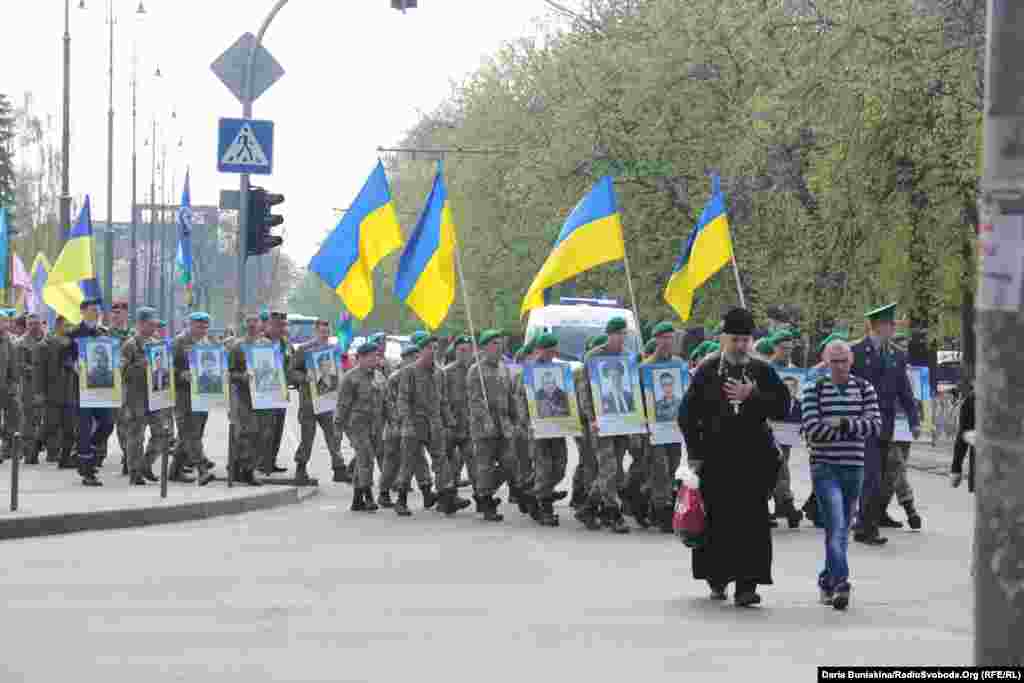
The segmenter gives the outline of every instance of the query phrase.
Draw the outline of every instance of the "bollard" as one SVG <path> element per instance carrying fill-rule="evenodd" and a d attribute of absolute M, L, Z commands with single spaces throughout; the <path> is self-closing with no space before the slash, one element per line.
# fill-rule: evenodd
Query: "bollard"
<path fill-rule="evenodd" d="M 10 446 L 12 451 L 11 458 L 11 485 L 10 508 L 10 512 L 16 512 L 18 508 L 19 488 L 19 476 L 21 445 L 21 440 L 19 432 L 12 435 Z"/>
<path fill-rule="evenodd" d="M 161 474 L 160 478 L 161 482 L 161 491 L 160 496 L 163 500 L 167 497 L 168 483 L 168 474 L 169 464 L 168 466 L 169 455 L 165 447 L 161 457 Z"/>

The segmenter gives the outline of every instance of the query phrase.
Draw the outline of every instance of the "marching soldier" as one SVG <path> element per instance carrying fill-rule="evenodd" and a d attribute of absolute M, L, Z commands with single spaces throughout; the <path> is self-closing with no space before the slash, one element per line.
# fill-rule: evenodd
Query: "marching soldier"
<path fill-rule="evenodd" d="M 470 481 L 476 482 L 473 464 L 472 442 L 469 437 L 469 417 L 467 383 L 467 373 L 473 361 L 472 341 L 470 337 L 463 335 L 453 341 L 455 360 L 443 368 L 447 396 L 453 421 L 449 434 L 447 445 L 449 462 L 457 487 L 464 465 L 469 473 Z"/>
<path fill-rule="evenodd" d="M 103 485 L 96 476 L 98 447 L 107 440 L 113 431 L 113 410 L 109 408 L 81 408 L 80 403 L 80 389 L 78 375 L 75 371 L 79 358 L 78 339 L 110 336 L 108 330 L 97 323 L 100 299 L 84 299 L 80 305 L 82 322 L 68 334 L 71 342 L 63 352 L 66 365 L 73 369 L 74 402 L 78 406 L 78 467 L 83 485 L 93 487 Z"/>
<path fill-rule="evenodd" d="M 64 352 L 73 344 L 67 335 L 66 320 L 61 316 L 56 316 L 53 333 L 39 345 L 34 362 L 34 402 L 43 407 L 43 434 L 47 449 L 47 462 L 57 462 L 60 469 L 69 469 L 75 466 L 72 455 L 77 402 L 77 369 L 71 356 Z"/>
<path fill-rule="evenodd" d="M 559 522 L 553 508 L 554 502 L 559 499 L 555 489 L 564 477 L 567 463 L 567 450 L 565 438 L 533 439 L 529 425 L 529 413 L 520 412 L 521 417 L 531 439 L 534 468 L 534 483 L 531 506 L 540 508 L 534 519 L 544 526 L 557 526 Z M 551 363 L 557 355 L 558 340 L 553 334 L 547 333 L 539 336 L 534 343 L 537 352 L 536 363 Z M 519 385 L 523 387 L 520 391 L 519 410 L 525 409 L 525 385 L 520 381 Z"/>
<path fill-rule="evenodd" d="M 590 381 L 584 381 L 577 389 L 580 401 L 581 417 L 585 422 L 589 422 L 593 436 L 598 468 L 597 476 L 591 488 L 587 507 L 581 511 L 584 524 L 591 528 L 590 520 L 600 515 L 602 524 L 616 533 L 629 533 L 629 528 L 624 521 L 619 504 L 618 489 L 618 478 L 622 468 L 623 456 L 629 448 L 630 440 L 629 436 L 602 436 L 599 430 Z M 626 323 L 622 317 L 613 317 L 606 325 L 607 342 L 603 345 L 594 347 L 585 357 L 585 361 L 595 357 L 623 353 Z"/>
<path fill-rule="evenodd" d="M 13 438 L 19 427 L 18 422 L 18 386 L 17 363 L 14 340 L 11 334 L 12 322 L 8 309 L 1 309 L 0 314 L 0 380 L 2 384 L 0 388 L 0 438 L 3 442 L 0 446 L 0 461 L 7 459 L 11 454 L 15 453 L 15 446 Z"/>
<path fill-rule="evenodd" d="M 577 405 L 581 420 L 582 436 L 575 437 L 579 459 L 573 475 L 570 507 L 577 510 L 576 518 L 591 528 L 598 529 L 600 525 L 595 518 L 584 514 L 590 489 L 597 474 L 596 454 L 589 421 L 582 419 L 582 411 L 579 397 L 582 384 L 588 381 L 585 366 L 581 365 L 573 370 L 574 383 L 577 388 Z M 585 346 L 585 353 L 607 342 L 607 335 L 601 334 L 588 340 Z"/>
<path fill-rule="evenodd" d="M 655 524 L 665 533 L 671 533 L 674 504 L 672 493 L 672 484 L 682 456 L 681 444 L 670 444 L 652 445 L 645 444 L 647 454 L 648 476 L 646 484 L 650 498 L 651 516 Z M 675 331 L 671 323 L 666 321 L 656 324 L 652 330 L 654 345 L 653 352 L 644 360 L 644 364 L 677 361 L 681 363 L 683 359 L 673 353 Z M 655 405 L 656 412 L 672 414 L 670 420 L 675 421 L 682 396 L 678 396 L 673 405 Z"/>
<path fill-rule="evenodd" d="M 298 483 L 306 483 L 309 479 L 307 467 L 311 456 L 317 425 L 319 425 L 330 454 L 335 482 L 344 482 L 349 479 L 346 470 L 346 465 L 340 454 L 340 445 L 341 433 L 336 430 L 332 411 L 315 414 L 309 382 L 311 375 L 306 363 L 306 352 L 320 351 L 329 348 L 330 325 L 326 319 L 318 319 L 315 328 L 315 338 L 308 342 L 297 347 L 293 355 L 290 370 L 292 383 L 299 387 L 300 402 L 298 416 L 300 427 L 300 443 L 295 455 L 296 468 L 295 479 Z"/>
<path fill-rule="evenodd" d="M 229 375 L 231 382 L 231 425 L 234 433 L 235 451 L 229 475 L 235 481 L 253 486 L 262 485 L 255 478 L 255 471 L 261 451 L 260 444 L 262 421 L 268 419 L 267 411 L 253 410 L 250 381 L 243 345 L 250 344 L 267 343 L 267 338 L 262 336 L 259 314 L 249 313 L 245 318 L 246 329 L 245 336 L 237 339 L 229 353 Z"/>
<path fill-rule="evenodd" d="M 22 418 L 21 433 L 25 464 L 38 464 L 39 453 L 42 448 L 42 438 L 41 427 L 43 406 L 36 402 L 34 375 L 36 365 L 35 360 L 40 346 L 44 340 L 42 322 L 37 314 L 30 313 L 26 315 L 26 333 L 19 341 L 17 346 L 18 364 L 21 373 L 20 396 Z"/>
<path fill-rule="evenodd" d="M 283 437 L 287 409 L 272 409 L 267 412 L 267 419 L 263 424 L 263 435 L 260 440 L 264 449 L 260 464 L 260 470 L 265 474 L 270 475 L 276 473 L 286 472 L 288 468 L 280 467 L 276 461 Z M 291 367 L 292 350 L 286 338 L 287 328 L 287 314 L 275 311 L 270 313 L 268 322 L 265 327 L 265 337 L 272 343 L 277 345 L 281 348 L 285 368 Z"/>
<path fill-rule="evenodd" d="M 200 485 L 206 485 L 215 478 L 211 471 L 215 464 L 205 456 L 203 440 L 209 413 L 192 411 L 191 396 L 191 388 L 192 376 L 190 364 L 190 354 L 194 346 L 209 344 L 208 333 L 211 316 L 204 312 L 195 312 L 189 315 L 189 327 L 174 339 L 172 346 L 175 388 L 175 400 L 174 417 L 178 438 L 178 449 L 174 457 L 175 464 L 173 469 L 180 479 L 183 475 L 182 469 L 188 464 L 197 470 Z"/>
<path fill-rule="evenodd" d="M 481 358 L 468 370 L 467 383 L 470 417 L 470 435 L 474 442 L 477 474 L 477 508 L 483 512 L 486 521 L 502 521 L 504 516 L 496 511 L 501 501 L 493 496 L 499 485 L 499 468 L 503 468 L 508 479 L 510 490 L 518 490 L 518 469 L 511 443 L 515 430 L 511 413 L 511 389 L 507 370 L 501 362 L 503 334 L 496 330 L 485 330 L 480 336 Z"/>
<path fill-rule="evenodd" d="M 389 375 L 386 385 L 385 398 L 387 406 L 385 412 L 387 417 L 378 466 L 381 472 L 378 502 L 380 507 L 387 508 L 394 507 L 389 493 L 395 485 L 401 464 L 401 426 L 398 420 L 396 408 L 398 383 L 401 375 L 411 366 L 418 354 L 418 350 L 414 344 L 402 350 L 401 366 Z M 431 500 L 428 506 L 425 494 L 424 508 L 430 508 L 435 501 Z M 417 473 L 417 483 L 422 486 L 424 482 Z M 429 486 L 423 493 L 430 493 Z"/>
<path fill-rule="evenodd" d="M 119 300 L 112 303 L 110 311 L 110 336 L 118 339 L 123 343 L 134 336 L 128 324 L 128 302 Z M 114 409 L 115 431 L 119 446 L 122 452 L 122 475 L 128 475 L 127 454 L 127 444 L 125 437 L 124 427 L 120 419 L 120 409 Z M 102 452 L 99 458 L 100 463 L 105 458 L 107 450 L 107 443 L 101 444 Z"/>
<path fill-rule="evenodd" d="M 509 503 L 518 505 L 520 512 L 539 520 L 537 503 L 528 492 L 533 488 L 534 463 L 533 458 L 533 445 L 530 435 L 530 420 L 523 374 L 520 372 L 514 380 L 510 380 L 510 414 L 514 431 L 511 441 L 511 451 L 514 457 L 515 469 L 511 472 L 503 472 L 509 487 Z M 530 340 L 519 350 L 521 363 L 534 362 L 538 351 L 535 338 Z"/>
<path fill-rule="evenodd" d="M 357 511 L 375 512 L 379 508 L 372 497 L 374 457 L 381 448 L 381 438 L 386 420 L 386 408 L 385 391 L 375 376 L 378 359 L 377 346 L 367 341 L 357 349 L 357 367 L 345 374 L 341 384 L 335 420 L 338 432 L 346 434 L 355 451 L 356 462 L 353 501 L 350 510 Z"/>

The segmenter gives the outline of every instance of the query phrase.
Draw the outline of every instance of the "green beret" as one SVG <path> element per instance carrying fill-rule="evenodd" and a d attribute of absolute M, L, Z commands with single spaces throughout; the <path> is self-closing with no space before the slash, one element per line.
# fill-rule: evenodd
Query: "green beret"
<path fill-rule="evenodd" d="M 724 326 L 724 322 L 719 322 L 712 331 L 711 336 L 716 337 L 722 334 Z"/>
<path fill-rule="evenodd" d="M 605 334 L 610 334 L 623 332 L 626 328 L 627 324 L 624 318 L 619 316 L 617 316 L 610 319 L 607 323 L 605 329 Z"/>
<path fill-rule="evenodd" d="M 559 342 L 556 336 L 550 333 L 542 333 L 534 341 L 534 346 L 539 349 L 547 349 L 556 348 Z"/>
<path fill-rule="evenodd" d="M 167 322 L 163 320 L 159 320 L 158 322 L 158 326 L 159 328 L 163 328 L 167 327 Z"/>
<path fill-rule="evenodd" d="M 865 318 L 874 322 L 893 322 L 895 317 L 897 303 L 891 303 L 870 311 L 865 314 Z"/>
<path fill-rule="evenodd" d="M 644 348 L 644 353 L 649 355 L 655 352 L 656 344 L 656 339 L 651 338 L 646 344 Z"/>
<path fill-rule="evenodd" d="M 417 350 L 421 351 L 429 345 L 438 341 L 438 337 L 428 334 L 424 334 L 419 337 L 416 343 Z"/>
<path fill-rule="evenodd" d="M 602 346 L 607 343 L 608 339 L 607 335 L 601 334 L 593 337 L 588 340 L 585 349 L 587 352 L 597 347 Z"/>
<path fill-rule="evenodd" d="M 779 340 L 774 335 L 768 335 L 770 336 L 764 337 L 757 342 L 754 347 L 755 351 L 763 355 L 769 355 L 774 351 L 775 347 Z"/>
<path fill-rule="evenodd" d="M 695 347 L 692 351 L 690 355 L 690 360 L 695 362 L 706 354 L 710 343 L 707 341 L 703 341 Z"/>
<path fill-rule="evenodd" d="M 495 339 L 501 338 L 505 336 L 500 330 L 494 329 L 488 329 L 480 332 L 479 343 L 481 346 L 485 346 Z"/>
<path fill-rule="evenodd" d="M 102 306 L 102 299 L 98 298 L 85 298 L 80 304 L 80 310 L 83 310 L 88 307 L 93 305 L 98 306 Z M 8 309 L 9 311 L 13 311 L 15 309 Z"/>
<path fill-rule="evenodd" d="M 356 351 L 357 355 L 361 356 L 369 354 L 378 352 L 379 348 L 377 344 L 371 341 L 367 341 L 359 346 Z"/>
<path fill-rule="evenodd" d="M 673 333 L 675 332 L 674 326 L 670 322 L 666 321 L 662 321 L 653 327 L 652 336 L 655 337 L 662 335 L 662 334 Z"/>
<path fill-rule="evenodd" d="M 524 356 L 531 354 L 535 350 L 536 342 L 536 335 L 530 339 L 520 348 L 519 353 Z"/>
<path fill-rule="evenodd" d="M 265 310 L 260 312 L 259 317 L 261 321 L 266 322 L 270 320 L 270 312 Z"/>
<path fill-rule="evenodd" d="M 468 335 L 460 335 L 455 338 L 452 343 L 452 348 L 456 348 L 461 345 L 472 344 L 472 338 Z"/>
<path fill-rule="evenodd" d="M 420 350 L 416 344 L 411 344 L 405 347 L 401 352 L 401 356 L 403 359 L 416 354 Z"/>
<path fill-rule="evenodd" d="M 893 335 L 892 339 L 904 340 L 910 337 L 907 331 L 902 329 L 897 331 Z"/>
<path fill-rule="evenodd" d="M 146 322 L 154 320 L 157 315 L 157 311 L 151 307 L 140 307 L 136 313 L 136 318 L 138 322 Z"/>
<path fill-rule="evenodd" d="M 197 322 L 210 323 L 211 319 L 208 313 L 204 312 L 194 312 L 189 316 L 189 320 Z"/>
<path fill-rule="evenodd" d="M 818 352 L 820 355 L 824 351 L 826 346 L 830 343 L 834 341 L 849 341 L 845 335 L 838 333 L 832 333 L 825 338 L 821 343 L 818 348 Z"/>

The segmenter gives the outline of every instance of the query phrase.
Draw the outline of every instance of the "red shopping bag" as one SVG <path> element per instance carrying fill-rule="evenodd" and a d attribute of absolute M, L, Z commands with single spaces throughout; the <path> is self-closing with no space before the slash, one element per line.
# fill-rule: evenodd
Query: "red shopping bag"
<path fill-rule="evenodd" d="M 679 488 L 673 518 L 673 529 L 681 538 L 686 545 L 693 547 L 700 544 L 705 530 L 706 522 L 704 504 L 699 489 L 690 487 L 685 484 Z"/>

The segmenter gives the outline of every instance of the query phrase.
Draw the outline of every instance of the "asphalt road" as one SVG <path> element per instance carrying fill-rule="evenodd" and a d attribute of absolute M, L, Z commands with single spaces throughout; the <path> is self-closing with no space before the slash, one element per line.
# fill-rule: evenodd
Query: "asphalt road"
<path fill-rule="evenodd" d="M 180 525 L 5 542 L 0 594 L 4 605 L 0 681 L 316 681 L 437 681 L 447 679 L 494 681 L 676 681 L 688 673 L 721 680 L 810 680 L 818 665 L 970 664 L 971 653 L 970 531 L 973 526 L 972 498 L 935 475 L 913 472 L 926 531 L 892 533 L 889 545 L 878 550 L 851 544 L 854 592 L 852 608 L 843 614 L 817 604 L 815 578 L 822 559 L 822 532 L 807 528 L 775 533 L 775 586 L 763 588 L 764 606 L 746 610 L 707 601 L 705 584 L 691 580 L 689 553 L 672 537 L 636 530 L 627 536 L 581 530 L 564 508 L 560 528 L 540 528 L 506 507 L 507 522 L 490 525 L 465 512 L 452 519 L 421 510 L 415 496 L 415 517 L 403 521 L 387 510 L 373 515 L 350 513 L 351 487 L 324 482 L 320 496 L 298 506 Z M 805 461 L 792 467 L 799 499 L 810 490 Z M 328 475 L 326 453 L 316 452 L 313 469 Z"/>

